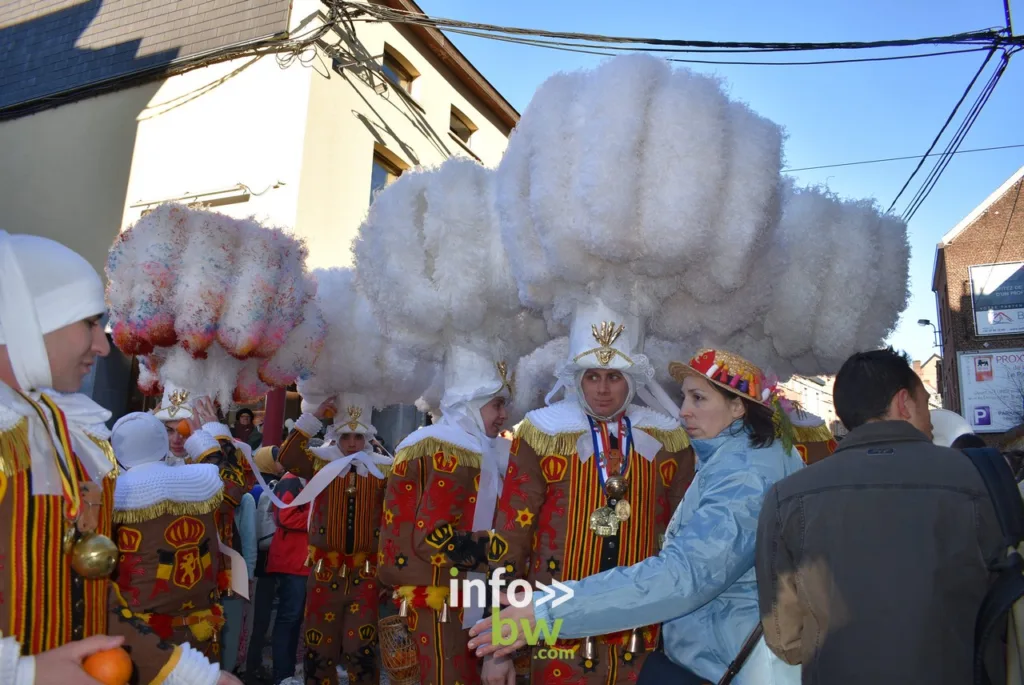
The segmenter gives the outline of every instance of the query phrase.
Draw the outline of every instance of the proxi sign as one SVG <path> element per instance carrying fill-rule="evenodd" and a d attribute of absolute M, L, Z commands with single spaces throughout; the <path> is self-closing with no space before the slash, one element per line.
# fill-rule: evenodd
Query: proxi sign
<path fill-rule="evenodd" d="M 960 353 L 958 357 L 961 394 L 961 413 L 971 424 L 976 433 L 1000 433 L 1014 428 L 1024 422 L 1024 350 L 1014 349 L 1010 350 L 993 350 L 981 352 Z"/>

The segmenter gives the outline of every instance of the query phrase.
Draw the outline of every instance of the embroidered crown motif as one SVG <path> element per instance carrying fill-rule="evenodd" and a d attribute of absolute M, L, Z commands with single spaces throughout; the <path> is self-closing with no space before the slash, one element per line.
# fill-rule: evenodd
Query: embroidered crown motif
<path fill-rule="evenodd" d="M 355 430 L 359 424 L 359 419 L 362 414 L 362 409 L 357 406 L 349 406 L 346 410 L 350 419 L 347 425 L 350 429 Z"/>
<path fill-rule="evenodd" d="M 598 361 L 601 366 L 607 366 L 615 356 L 615 351 L 612 346 L 624 331 L 626 327 L 621 324 L 616 327 L 615 321 L 605 321 L 598 325 L 596 324 L 592 325 L 592 333 L 594 338 L 600 346 L 600 349 L 596 350 L 596 354 Z"/>
<path fill-rule="evenodd" d="M 175 390 L 170 394 L 168 412 L 169 416 L 174 417 L 181 408 L 187 401 L 190 394 L 188 390 L 178 389 L 180 390 Z"/>
<path fill-rule="evenodd" d="M 510 375 L 508 371 L 508 364 L 504 361 L 495 362 L 504 389 L 507 387 L 511 396 L 515 397 L 515 371 Z"/>

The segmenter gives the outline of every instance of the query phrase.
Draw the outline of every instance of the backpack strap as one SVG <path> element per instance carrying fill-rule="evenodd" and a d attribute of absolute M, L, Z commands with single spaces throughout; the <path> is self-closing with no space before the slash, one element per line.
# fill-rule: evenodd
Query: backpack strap
<path fill-rule="evenodd" d="M 1024 503 L 1012 472 L 1000 452 L 992 448 L 976 448 L 962 450 L 969 457 L 983 479 L 991 499 L 1000 526 L 1007 555 L 1004 561 L 992 569 L 1000 575 L 987 593 L 978 613 L 975 631 L 974 682 L 979 685 L 989 685 L 991 681 L 985 666 L 985 655 L 992 640 L 1001 638 L 1013 606 L 1024 594 L 1024 562 L 1017 550 L 1024 537 Z M 1016 648 L 1012 644 L 1006 648 Z"/>

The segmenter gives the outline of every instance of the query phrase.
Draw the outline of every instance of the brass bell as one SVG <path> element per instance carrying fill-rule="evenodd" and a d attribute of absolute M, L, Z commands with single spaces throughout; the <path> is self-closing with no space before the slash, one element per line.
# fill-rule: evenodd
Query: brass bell
<path fill-rule="evenodd" d="M 449 608 L 446 600 L 442 606 L 439 617 L 438 622 L 442 624 L 445 624 L 449 622 Z"/>
<path fill-rule="evenodd" d="M 353 484 L 349 485 L 346 489 L 346 493 L 351 496 L 357 495 L 358 489 L 357 485 Z"/>
<path fill-rule="evenodd" d="M 583 646 L 583 660 L 594 660 L 596 657 L 596 643 L 594 637 L 588 637 L 584 639 Z"/>
<path fill-rule="evenodd" d="M 408 616 L 409 610 L 408 603 L 407 599 L 403 598 L 400 604 L 399 609 L 399 616 L 404 618 Z"/>
<path fill-rule="evenodd" d="M 343 561 L 340 567 L 339 576 L 341 579 L 345 579 L 347 576 L 347 566 Z"/>
<path fill-rule="evenodd" d="M 87 579 L 94 580 L 109 577 L 116 567 L 118 556 L 118 548 L 109 537 L 94 533 L 88 533 L 74 545 L 71 555 L 71 565 L 75 572 Z"/>
<path fill-rule="evenodd" d="M 318 574 L 322 573 L 323 567 L 323 558 L 320 558 L 316 563 L 315 569 L 315 573 Z"/>
<path fill-rule="evenodd" d="M 643 644 L 641 635 L 639 629 L 632 629 L 627 646 L 627 651 L 634 654 L 642 653 L 643 649 Z"/>

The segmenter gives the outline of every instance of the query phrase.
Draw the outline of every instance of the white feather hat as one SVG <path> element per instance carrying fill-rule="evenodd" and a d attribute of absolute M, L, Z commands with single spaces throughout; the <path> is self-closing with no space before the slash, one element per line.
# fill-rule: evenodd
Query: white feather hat
<path fill-rule="evenodd" d="M 441 364 L 444 370 L 436 377 L 432 395 L 442 394 L 426 404 L 445 406 L 493 395 L 508 387 L 508 370 L 514 367 L 520 355 L 549 339 L 543 319 L 523 309 L 498 231 L 493 205 L 493 173 L 473 161 L 453 157 L 437 168 L 406 173 L 378 195 L 360 230 L 354 249 L 358 281 L 377 314 L 389 341 L 419 358 Z"/>
<path fill-rule="evenodd" d="M 154 415 L 159 420 L 164 422 L 181 420 L 191 418 L 193 414 L 190 392 L 166 380 L 163 385 L 164 389 L 161 402 Z"/>

